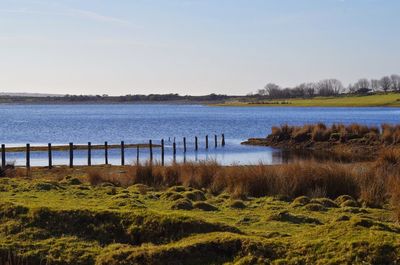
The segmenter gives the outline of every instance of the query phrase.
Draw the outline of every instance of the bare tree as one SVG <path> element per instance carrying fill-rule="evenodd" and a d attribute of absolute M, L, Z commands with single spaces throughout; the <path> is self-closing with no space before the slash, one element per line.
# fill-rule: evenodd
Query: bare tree
<path fill-rule="evenodd" d="M 364 78 L 363 79 L 359 79 L 355 84 L 354 87 L 355 85 L 356 90 L 363 89 L 369 89 L 370 87 L 370 81 L 368 79 Z"/>
<path fill-rule="evenodd" d="M 394 74 L 390 76 L 391 82 L 391 86 L 394 91 L 400 91 L 400 76 L 395 74 Z"/>
<path fill-rule="evenodd" d="M 355 93 L 357 90 L 356 86 L 352 84 L 349 84 L 347 88 L 347 91 L 350 93 Z"/>
<path fill-rule="evenodd" d="M 278 85 L 273 83 L 268 83 L 264 88 L 257 91 L 257 95 L 265 96 L 276 99 L 279 98 L 290 98 L 313 97 L 317 94 L 321 96 L 333 96 L 338 95 L 344 92 L 355 93 L 368 93 L 371 91 L 377 91 L 382 90 L 386 92 L 390 90 L 399 91 L 400 93 L 400 75 L 394 74 L 390 76 L 385 76 L 380 79 L 373 79 L 369 80 L 365 78 L 360 79 L 355 83 L 348 86 L 346 90 L 341 82 L 337 79 L 325 79 L 315 83 L 302 83 L 294 87 L 282 88 Z"/>
<path fill-rule="evenodd" d="M 386 92 L 390 89 L 392 85 L 391 78 L 389 76 L 386 76 L 382 77 L 380 81 L 380 85 L 383 91 Z"/>
<path fill-rule="evenodd" d="M 344 89 L 343 85 L 340 80 L 334 79 L 327 79 L 320 81 L 317 85 L 318 89 L 318 93 L 322 96 L 328 96 L 337 95 L 341 93 Z"/>
<path fill-rule="evenodd" d="M 370 84 L 371 84 L 371 88 L 373 91 L 377 91 L 381 88 L 380 85 L 380 80 L 375 79 L 371 79 Z"/>
<path fill-rule="evenodd" d="M 260 89 L 258 90 L 257 91 L 257 95 L 263 96 L 267 95 L 267 93 L 266 89 Z"/>
<path fill-rule="evenodd" d="M 335 94 L 337 95 L 343 92 L 344 91 L 344 87 L 341 81 L 340 81 L 336 79 L 330 79 L 330 81 L 332 88 L 333 89 Z"/>
<path fill-rule="evenodd" d="M 315 83 L 303 83 L 299 85 L 303 91 L 304 92 L 304 96 L 307 97 L 313 97 L 315 94 L 316 87 Z"/>
<path fill-rule="evenodd" d="M 265 87 L 266 94 L 270 96 L 272 98 L 277 98 L 281 97 L 281 88 L 277 85 L 273 83 L 268 83 Z"/>

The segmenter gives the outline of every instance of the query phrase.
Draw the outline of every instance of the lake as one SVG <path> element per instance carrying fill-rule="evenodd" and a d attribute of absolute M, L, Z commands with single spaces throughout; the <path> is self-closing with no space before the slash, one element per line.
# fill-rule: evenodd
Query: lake
<path fill-rule="evenodd" d="M 269 133 L 272 126 L 286 123 L 296 125 L 307 123 L 323 122 L 328 124 L 341 122 L 346 124 L 354 122 L 370 125 L 379 125 L 383 123 L 400 123 L 400 109 L 396 108 L 316 108 L 294 107 L 218 107 L 195 105 L 118 104 L 109 105 L 0 105 L 0 113 L 3 124 L 0 128 L 0 142 L 10 146 L 19 146 L 28 143 L 35 145 L 46 145 L 50 142 L 54 145 L 71 143 L 78 144 L 85 144 L 90 141 L 94 144 L 102 144 L 106 140 L 110 144 L 116 144 L 123 140 L 127 143 L 148 143 L 149 139 L 158 144 L 161 138 L 166 139 L 166 161 L 172 161 L 172 143 L 175 137 L 178 149 L 176 157 L 177 161 L 214 159 L 223 164 L 252 164 L 262 162 L 271 164 L 282 162 L 282 155 L 280 151 L 265 147 L 240 146 L 241 142 L 251 137 L 264 137 Z M 47 165 L 47 152 L 35 152 L 31 154 L 32 165 Z M 14 161 L 18 165 L 23 165 L 25 161 L 23 153 L 7 153 L 7 161 Z M 54 164 L 67 164 L 68 158 L 68 152 L 54 152 Z M 104 150 L 93 150 L 93 163 L 104 163 Z M 87 151 L 75 151 L 76 164 L 85 164 Z M 120 150 L 109 150 L 110 162 L 114 164 L 119 164 Z M 128 149 L 125 154 L 127 163 L 136 161 L 136 150 Z M 187 137 L 188 151 L 183 157 L 182 137 Z M 205 134 L 210 136 L 210 149 L 204 150 Z M 199 136 L 199 152 L 194 151 L 194 136 Z M 223 149 L 220 145 L 220 136 L 224 132 L 226 139 L 226 145 Z M 141 159 L 146 160 L 149 156 L 148 149 L 140 151 Z M 218 135 L 218 147 L 214 148 L 214 134 Z M 160 150 L 155 150 L 155 160 L 160 158 Z"/>

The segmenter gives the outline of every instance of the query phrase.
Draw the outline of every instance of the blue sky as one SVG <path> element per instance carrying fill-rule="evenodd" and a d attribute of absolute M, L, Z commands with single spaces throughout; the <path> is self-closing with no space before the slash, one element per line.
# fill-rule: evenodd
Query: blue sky
<path fill-rule="evenodd" d="M 244 94 L 261 88 L 268 82 L 276 82 L 286 87 L 302 82 L 335 77 L 347 84 L 363 77 L 378 78 L 386 74 L 399 73 L 400 65 L 400 15 L 400 1 L 395 0 L 159 0 L 0 0 L 0 91 L 84 94 L 103 94 L 118 95 L 123 94 L 174 93 L 198 95 L 211 93 Z"/>

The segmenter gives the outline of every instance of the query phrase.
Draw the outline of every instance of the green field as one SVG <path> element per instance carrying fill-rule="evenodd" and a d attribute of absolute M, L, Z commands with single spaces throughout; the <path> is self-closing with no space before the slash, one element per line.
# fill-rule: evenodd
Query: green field
<path fill-rule="evenodd" d="M 294 106 L 299 107 L 376 107 L 380 106 L 389 107 L 400 107 L 400 93 L 389 93 L 387 94 L 380 94 L 361 96 L 351 96 L 329 97 L 318 97 L 310 99 L 290 99 L 270 100 L 266 100 L 260 103 L 227 102 L 223 104 L 217 104 L 217 106 L 278 106 L 283 107 L 285 106 L 290 107 Z"/>
<path fill-rule="evenodd" d="M 400 227 L 392 221 L 391 210 L 363 207 L 354 200 L 345 196 L 334 200 L 321 198 L 311 200 L 305 196 L 292 200 L 276 197 L 270 197 L 233 199 L 227 192 L 215 195 L 203 190 L 180 186 L 159 190 L 140 184 L 123 188 L 106 182 L 94 187 L 87 183 L 84 175 L 78 169 L 62 178 L 42 173 L 43 177 L 27 178 L 0 178 L 0 265 L 12 260 L 17 261 L 11 264 L 94 264 L 100 265 L 135 264 L 398 264 L 400 260 Z"/>

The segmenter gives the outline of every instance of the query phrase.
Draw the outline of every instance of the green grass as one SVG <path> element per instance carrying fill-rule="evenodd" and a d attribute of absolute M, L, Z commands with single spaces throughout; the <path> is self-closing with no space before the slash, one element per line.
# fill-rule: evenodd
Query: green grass
<path fill-rule="evenodd" d="M 106 183 L 95 187 L 88 185 L 80 171 L 69 173 L 70 177 L 57 180 L 53 177 L 0 179 L 0 265 L 11 258 L 18 261 L 12 264 L 133 264 L 340 264 L 392 264 L 400 262 L 400 227 L 392 221 L 391 210 L 385 209 L 346 207 L 327 199 L 311 200 L 300 198 L 293 202 L 271 197 L 251 198 L 242 201 L 231 199 L 227 193 L 213 195 L 208 192 L 185 187 L 175 187 L 161 191 L 139 184 L 125 188 Z M 194 207 L 189 210 L 175 210 L 177 201 L 187 200 L 194 205 L 202 201 L 214 207 L 209 211 Z"/>
<path fill-rule="evenodd" d="M 265 101 L 259 104 L 253 103 L 229 102 L 223 104 L 219 104 L 216 106 L 255 106 L 253 107 L 262 106 L 301 107 L 376 107 L 380 106 L 391 107 L 400 107 L 400 93 L 389 93 L 387 94 L 380 94 L 360 96 L 351 96 L 329 97 L 318 97 L 310 99 L 285 99 Z"/>

